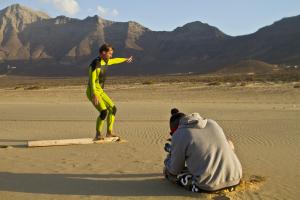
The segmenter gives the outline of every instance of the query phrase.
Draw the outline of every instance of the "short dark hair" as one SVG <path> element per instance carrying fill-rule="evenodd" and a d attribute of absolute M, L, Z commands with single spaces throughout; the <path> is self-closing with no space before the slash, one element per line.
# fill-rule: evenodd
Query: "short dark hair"
<path fill-rule="evenodd" d="M 99 53 L 106 52 L 107 52 L 111 49 L 113 49 L 112 45 L 106 43 L 102 45 L 99 49 Z"/>

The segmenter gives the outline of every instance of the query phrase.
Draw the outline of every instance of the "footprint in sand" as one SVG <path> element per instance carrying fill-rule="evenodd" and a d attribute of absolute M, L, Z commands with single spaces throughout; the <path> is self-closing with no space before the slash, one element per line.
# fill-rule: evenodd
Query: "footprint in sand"
<path fill-rule="evenodd" d="M 262 176 L 256 175 L 251 175 L 249 178 L 241 180 L 241 182 L 239 185 L 235 187 L 233 191 L 229 191 L 228 189 L 223 190 L 213 193 L 211 199 L 216 200 L 223 200 L 236 199 L 236 198 L 240 193 L 247 192 L 251 192 L 259 190 L 264 182 L 266 181 L 266 178 Z"/>

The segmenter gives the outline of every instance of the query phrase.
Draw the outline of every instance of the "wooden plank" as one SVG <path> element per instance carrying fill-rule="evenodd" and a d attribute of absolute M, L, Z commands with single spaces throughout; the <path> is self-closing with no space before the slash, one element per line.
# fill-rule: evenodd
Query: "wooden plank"
<path fill-rule="evenodd" d="M 124 140 L 120 140 L 120 138 L 116 137 L 108 137 L 101 140 L 94 141 L 93 138 L 86 138 L 72 139 L 68 139 L 50 140 L 46 140 L 32 141 L 28 141 L 27 146 L 30 147 L 37 147 L 56 146 L 68 145 L 83 144 L 98 144 L 107 143 L 120 142 L 124 142 Z"/>

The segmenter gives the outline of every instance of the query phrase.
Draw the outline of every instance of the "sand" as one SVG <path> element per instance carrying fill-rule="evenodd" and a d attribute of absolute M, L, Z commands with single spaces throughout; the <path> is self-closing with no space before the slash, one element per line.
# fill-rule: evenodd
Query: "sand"
<path fill-rule="evenodd" d="M 38 90 L 28 90 L 8 88 L 0 88 L 0 145 L 4 148 L 0 148 L 0 199 L 6 200 L 29 199 L 164 199 L 298 199 L 300 192 L 300 150 L 299 122 L 300 116 L 300 90 L 289 84 L 251 84 L 244 86 L 231 87 L 227 85 L 215 86 L 184 83 L 166 84 L 148 84 L 112 85 L 107 87 L 107 92 L 116 103 L 118 109 L 115 131 L 128 142 L 124 143 L 80 145 L 32 148 L 25 147 L 27 140 L 64 139 L 93 137 L 97 113 L 85 97 L 85 86 L 52 87 Z M 216 194 L 193 194 L 164 180 L 162 174 L 163 160 L 166 155 L 163 149 L 164 144 L 169 135 L 168 124 L 170 108 L 176 107 L 185 113 L 198 112 L 203 116 L 216 120 L 223 128 L 227 137 L 234 142 L 237 155 L 240 159 L 243 167 L 243 184 L 234 192 L 220 192 Z"/>

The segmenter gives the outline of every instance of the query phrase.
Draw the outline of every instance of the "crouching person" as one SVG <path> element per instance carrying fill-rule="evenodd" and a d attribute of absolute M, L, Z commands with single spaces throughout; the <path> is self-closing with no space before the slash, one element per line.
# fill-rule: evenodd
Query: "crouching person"
<path fill-rule="evenodd" d="M 237 185 L 239 184 L 242 176 L 242 167 L 233 149 L 233 143 L 227 140 L 222 129 L 214 120 L 202 118 L 198 113 L 194 113 L 187 116 L 176 109 L 171 110 L 172 115 L 170 119 L 171 139 L 171 145 L 166 144 L 165 150 L 170 152 L 164 162 L 165 166 L 164 170 L 164 174 L 167 179 L 180 185 L 194 192 L 211 192 L 227 188 L 231 190 Z"/>

